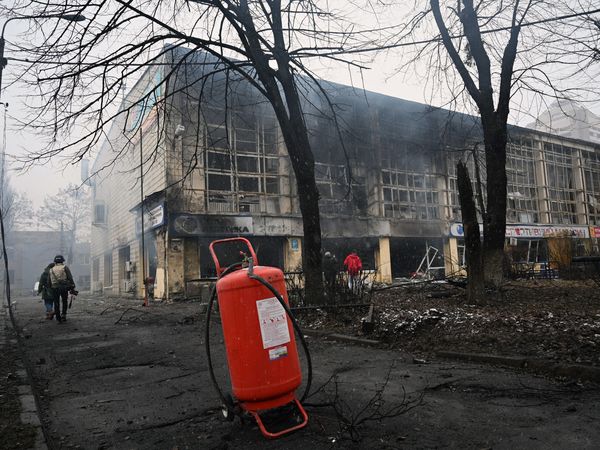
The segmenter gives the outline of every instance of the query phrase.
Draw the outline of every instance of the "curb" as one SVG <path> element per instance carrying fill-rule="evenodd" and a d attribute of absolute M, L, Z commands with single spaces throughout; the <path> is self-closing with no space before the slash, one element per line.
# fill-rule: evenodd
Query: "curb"
<path fill-rule="evenodd" d="M 20 420 L 22 424 L 33 426 L 36 430 L 36 435 L 33 450 L 48 450 L 41 422 L 40 421 L 41 416 L 37 406 L 35 397 L 32 388 L 30 379 L 22 359 L 20 357 L 15 362 L 16 373 L 18 378 L 23 384 L 18 385 L 18 393 L 21 409 Z M 5 327 L 13 330 L 14 333 L 17 333 L 8 317 L 8 313 L 6 311 L 0 318 L 0 328 L 2 336 Z M 4 345 L 18 346 L 18 339 L 9 339 L 9 342 L 0 342 L 0 348 Z"/>
<path fill-rule="evenodd" d="M 600 368 L 586 365 L 575 365 L 557 364 L 548 360 L 522 357 L 498 356 L 500 355 L 440 351 L 435 354 L 441 358 L 463 360 L 467 361 L 491 364 L 506 366 L 516 368 L 528 369 L 556 377 L 563 377 L 600 383 Z"/>
<path fill-rule="evenodd" d="M 372 346 L 377 346 L 381 344 L 380 341 L 341 334 L 326 331 L 318 330 L 308 330 L 304 329 L 306 330 L 302 330 L 304 334 L 308 336 L 319 337 L 327 339 L 352 343 L 361 345 Z"/>

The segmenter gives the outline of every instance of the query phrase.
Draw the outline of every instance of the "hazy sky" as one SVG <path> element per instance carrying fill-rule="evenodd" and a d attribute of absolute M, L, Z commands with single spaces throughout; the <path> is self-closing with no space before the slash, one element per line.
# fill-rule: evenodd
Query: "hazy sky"
<path fill-rule="evenodd" d="M 6 126 L 6 149 L 8 164 L 11 156 L 25 154 L 29 151 L 40 148 L 39 141 L 39 136 L 24 129 L 19 129 L 18 122 L 26 119 L 28 110 L 23 97 L 27 90 L 24 85 L 10 83 L 18 73 L 13 72 L 18 69 L 10 60 L 3 72 L 3 81 L 0 101 L 8 103 Z M 8 174 L 13 188 L 26 194 L 34 203 L 34 207 L 40 206 L 45 196 L 55 194 L 59 188 L 71 182 L 79 184 L 80 180 L 80 169 L 57 159 L 50 164 L 36 166 L 25 172 L 16 170 L 15 164 L 9 167 Z M 24 22 L 16 20 L 9 23 L 6 28 L 5 37 L 6 41 L 18 41 L 20 32 L 24 30 Z M 16 57 L 9 45 L 5 52 L 5 58 Z M 1 127 L 4 123 L 4 110 L 0 108 L 2 118 L 0 122 Z"/>

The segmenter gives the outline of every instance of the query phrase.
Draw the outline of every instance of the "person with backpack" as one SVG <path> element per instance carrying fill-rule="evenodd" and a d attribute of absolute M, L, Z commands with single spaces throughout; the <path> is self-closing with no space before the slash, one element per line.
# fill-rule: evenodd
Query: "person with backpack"
<path fill-rule="evenodd" d="M 359 286 L 359 274 L 362 269 L 362 262 L 360 258 L 357 254 L 356 250 L 352 250 L 352 251 L 345 259 L 343 263 L 345 267 L 346 266 L 348 274 L 348 287 L 353 293 L 357 293 Z"/>
<path fill-rule="evenodd" d="M 38 285 L 38 295 L 41 293 L 44 303 L 46 311 L 46 320 L 52 320 L 54 316 L 54 297 L 50 282 L 49 273 L 50 269 L 54 267 L 55 263 L 50 263 L 44 270 L 40 277 Z"/>
<path fill-rule="evenodd" d="M 53 294 L 54 296 L 54 311 L 59 324 L 66 321 L 69 291 L 74 290 L 75 286 L 72 275 L 69 268 L 64 264 L 65 260 L 62 255 L 57 255 L 54 259 L 55 265 L 49 269 L 49 276 Z"/>

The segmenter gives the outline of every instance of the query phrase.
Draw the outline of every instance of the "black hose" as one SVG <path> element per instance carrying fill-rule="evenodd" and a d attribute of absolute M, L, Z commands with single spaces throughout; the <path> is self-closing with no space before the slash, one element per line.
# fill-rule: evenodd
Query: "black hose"
<path fill-rule="evenodd" d="M 249 278 L 254 279 L 269 289 L 275 296 L 283 307 L 291 321 L 295 331 L 298 335 L 304 349 L 307 361 L 307 380 L 305 389 L 300 401 L 304 401 L 308 394 L 312 383 L 312 363 L 310 353 L 302 331 L 295 319 L 290 309 L 278 291 L 269 283 L 260 276 L 253 274 L 248 274 Z M 216 295 L 216 283 L 213 287 L 207 309 L 205 331 L 205 347 L 208 363 L 208 368 L 211 381 L 221 400 L 222 404 L 227 406 L 231 406 L 222 391 L 215 376 L 211 358 L 210 345 L 210 321 L 212 309 Z M 240 263 L 236 263 L 223 271 L 221 277 L 232 271 Z"/>
<path fill-rule="evenodd" d="M 216 295 L 216 282 L 213 286 L 209 302 L 207 308 L 205 331 L 205 347 L 208 363 L 209 374 L 213 385 L 219 396 L 222 403 L 227 406 L 232 406 L 234 405 L 229 405 L 215 377 L 212 362 L 210 348 L 210 320 L 213 306 Z M 227 267 L 219 276 L 219 278 L 242 267 L 242 263 L 238 262 Z"/>
<path fill-rule="evenodd" d="M 215 377 L 212 363 L 209 339 L 210 341 L 210 321 L 212 308 L 216 294 L 216 283 L 212 289 L 211 296 L 207 308 L 205 331 L 205 349 L 207 357 L 209 374 L 214 388 L 215 388 L 223 405 L 227 405 L 225 397 Z"/>

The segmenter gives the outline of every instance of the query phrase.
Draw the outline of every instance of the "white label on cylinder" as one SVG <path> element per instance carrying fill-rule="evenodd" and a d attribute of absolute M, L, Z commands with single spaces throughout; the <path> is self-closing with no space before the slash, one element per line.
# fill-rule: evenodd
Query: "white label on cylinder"
<path fill-rule="evenodd" d="M 286 314 L 285 310 L 276 297 L 266 299 L 257 301 L 257 310 L 263 344 L 264 349 L 282 345 L 290 342 L 290 338 Z"/>

